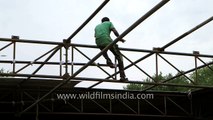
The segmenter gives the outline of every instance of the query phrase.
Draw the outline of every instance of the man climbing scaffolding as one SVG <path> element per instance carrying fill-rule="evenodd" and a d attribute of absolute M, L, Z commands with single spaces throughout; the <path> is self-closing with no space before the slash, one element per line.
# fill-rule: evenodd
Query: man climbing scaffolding
<path fill-rule="evenodd" d="M 117 38 L 119 35 L 119 34 L 112 23 L 108 17 L 103 17 L 101 21 L 103 23 L 98 24 L 95 28 L 95 38 L 97 46 L 102 50 L 108 45 L 112 42 L 112 40 L 110 36 L 111 31 L 113 31 L 113 32 Z M 114 44 L 110 49 L 110 51 L 114 54 L 116 59 L 118 60 L 118 64 L 120 75 L 120 80 L 124 82 L 129 80 L 126 77 L 124 70 L 123 59 L 117 44 Z M 106 52 L 103 53 L 103 56 L 106 60 L 107 65 L 112 68 L 114 68 L 117 66 L 113 64 L 106 51 Z M 122 42 L 125 42 L 125 40 L 123 39 L 119 40 Z"/>

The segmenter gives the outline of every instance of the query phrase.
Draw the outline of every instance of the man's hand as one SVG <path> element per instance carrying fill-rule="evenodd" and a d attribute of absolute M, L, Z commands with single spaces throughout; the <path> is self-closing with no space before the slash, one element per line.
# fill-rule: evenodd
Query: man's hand
<path fill-rule="evenodd" d="M 124 43 L 126 40 L 122 39 L 119 40 Z"/>

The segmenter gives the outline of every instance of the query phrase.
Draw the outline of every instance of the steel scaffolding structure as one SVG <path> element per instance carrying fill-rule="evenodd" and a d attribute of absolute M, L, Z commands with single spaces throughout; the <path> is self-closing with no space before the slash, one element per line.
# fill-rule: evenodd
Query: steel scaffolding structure
<path fill-rule="evenodd" d="M 12 59 L 8 60 L 0 60 L 0 64 L 12 64 L 12 73 L 0 73 L 0 76 L 7 76 L 1 79 L 3 85 L 15 87 L 16 90 L 21 90 L 14 96 L 18 97 L 19 102 L 14 104 L 18 104 L 18 110 L 14 112 L 19 116 L 26 113 L 36 112 L 36 116 L 40 113 L 38 108 L 39 104 L 44 109 L 41 113 L 45 114 L 49 112 L 57 115 L 60 111 L 53 110 L 54 106 L 46 107 L 43 102 L 48 101 L 58 101 L 49 96 L 53 96 L 57 93 L 61 93 L 60 88 L 66 89 L 63 87 L 67 85 L 74 87 L 79 81 L 96 81 L 97 83 L 93 84 L 87 89 L 88 91 L 103 82 L 108 82 L 121 83 L 117 79 L 116 75 L 119 73 L 116 68 L 113 74 L 104 69 L 107 65 L 94 62 L 111 47 L 154 13 L 167 3 L 170 0 L 163 0 L 160 2 L 128 28 L 108 46 L 92 58 L 89 57 L 82 51 L 78 48 L 93 49 L 97 49 L 97 47 L 93 45 L 76 44 L 72 43 L 72 39 L 110 0 L 105 0 L 73 34 L 62 42 L 56 42 L 33 40 L 19 39 L 19 36 L 12 36 L 12 38 L 0 38 L 0 42 L 5 43 L 5 44 L 0 50 L 2 51 L 12 46 Z M 120 48 L 121 52 L 123 51 L 127 52 L 146 53 L 146 55 L 134 61 L 133 61 L 123 54 L 123 56 L 130 64 L 125 67 L 125 70 L 134 66 L 149 78 L 153 80 L 153 82 L 149 82 L 130 80 L 124 83 L 146 84 L 150 86 L 139 92 L 145 92 L 157 86 L 168 86 L 194 88 L 213 88 L 213 86 L 200 85 L 196 83 L 196 78 L 192 81 L 186 74 L 196 71 L 199 69 L 206 67 L 213 71 L 210 66 L 213 62 L 206 63 L 202 58 L 213 58 L 213 55 L 200 54 L 199 51 L 193 51 L 193 53 L 189 53 L 164 51 L 169 47 L 213 20 L 213 16 L 212 16 L 188 31 L 179 36 L 164 46 L 150 50 L 127 48 Z M 131 111 L 126 113 L 141 116 L 153 116 L 182 117 L 191 118 L 193 115 L 192 104 L 192 100 L 189 98 L 188 93 L 158 93 L 164 95 L 159 95 L 158 100 L 164 104 L 158 105 L 157 101 L 142 100 L 138 100 L 136 105 L 131 105 L 131 101 L 126 101 L 126 103 L 121 100 L 118 101 Z M 142 61 L 154 55 L 155 56 L 156 76 L 159 76 L 158 58 L 162 59 L 179 73 L 175 76 L 161 82 L 156 82 L 155 78 L 150 75 L 137 64 Z M 17 48 L 19 44 L 39 45 L 40 46 L 44 45 L 50 47 L 50 49 L 38 57 L 31 61 L 23 60 L 16 60 L 17 54 Z M 184 72 L 179 69 L 166 58 L 162 55 L 171 55 L 187 57 L 194 57 L 195 66 L 192 68 Z M 107 75 L 108 77 L 104 78 L 86 77 L 76 77 L 89 66 L 95 66 Z M 90 100 L 102 109 L 101 114 L 112 114 L 116 111 L 120 114 L 125 114 L 125 112 L 119 113 L 117 109 L 113 107 L 112 103 L 116 101 L 111 101 L 113 100 L 102 101 Z M 78 113 L 94 114 L 98 111 L 92 112 L 84 111 L 84 107 L 83 104 L 88 104 L 81 100 L 77 102 L 73 101 L 66 102 L 71 107 L 70 111 L 76 110 L 72 113 L 68 112 L 69 114 Z M 58 74 L 50 75 L 39 73 L 44 66 L 54 66 L 58 67 Z M 41 82 L 31 87 L 35 88 L 37 93 L 32 93 L 33 90 L 29 89 L 30 84 L 34 84 L 36 81 L 52 81 L 53 85 L 49 85 L 47 89 L 42 87 L 37 89 L 36 85 L 49 84 Z M 191 85 L 167 83 L 181 76 L 185 77 L 192 83 Z M 86 63 L 74 62 L 75 52 L 77 52 L 86 58 L 89 61 Z M 148 103 L 153 109 L 157 110 L 156 114 L 151 114 L 151 111 L 146 114 L 145 110 L 141 110 L 140 104 L 147 106 Z M 174 115 L 172 109 L 170 115 L 167 105 L 171 103 L 181 110 L 178 115 Z M 31 73 L 22 72 L 33 65 L 39 66 Z M 10 104 L 12 103 L 3 100 L 1 104 Z M 51 61 L 57 54 L 58 56 L 57 61 Z M 182 102 L 181 103 L 175 102 L 177 98 L 179 102 L 185 99 L 186 103 Z M 25 100 L 24 96 L 28 96 L 32 100 Z M 80 68 L 75 71 L 74 66 L 80 66 Z M 198 66 L 197 61 L 200 61 L 203 65 Z M 63 50 L 65 53 L 65 57 L 63 62 Z M 14 80 L 13 84 L 6 82 Z M 8 89 L 6 88 L 2 87 L 3 92 Z M 104 106 L 105 102 L 110 106 Z M 23 106 L 25 102 L 29 106 Z M 93 111 L 92 107 L 88 108 Z M 176 96 L 182 96 L 179 98 Z M 20 67 L 16 66 L 23 65 Z"/>

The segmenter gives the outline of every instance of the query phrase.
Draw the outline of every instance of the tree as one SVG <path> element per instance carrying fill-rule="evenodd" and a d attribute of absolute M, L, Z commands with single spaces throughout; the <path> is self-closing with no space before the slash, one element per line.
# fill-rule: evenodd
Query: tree
<path fill-rule="evenodd" d="M 195 84 L 206 85 L 213 85 L 213 65 L 210 65 L 208 68 L 208 66 L 197 70 L 197 73 L 196 71 L 192 73 L 190 77 L 197 83 Z"/>
<path fill-rule="evenodd" d="M 0 74 L 5 73 L 10 73 L 12 72 L 6 71 L 4 70 L 6 69 L 1 68 L 0 70 Z M 7 76 L 0 75 L 0 77 L 5 77 Z"/>

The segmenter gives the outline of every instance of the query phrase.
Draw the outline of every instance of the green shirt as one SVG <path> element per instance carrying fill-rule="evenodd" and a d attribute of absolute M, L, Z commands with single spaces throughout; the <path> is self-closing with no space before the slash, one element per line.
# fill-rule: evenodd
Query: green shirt
<path fill-rule="evenodd" d="M 100 24 L 95 27 L 95 34 L 96 42 L 97 46 L 106 46 L 112 42 L 112 40 L 110 36 L 111 29 L 115 28 L 114 27 L 112 23 L 108 21 L 106 21 Z"/>

